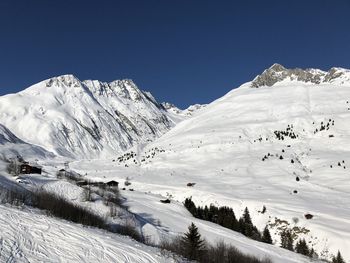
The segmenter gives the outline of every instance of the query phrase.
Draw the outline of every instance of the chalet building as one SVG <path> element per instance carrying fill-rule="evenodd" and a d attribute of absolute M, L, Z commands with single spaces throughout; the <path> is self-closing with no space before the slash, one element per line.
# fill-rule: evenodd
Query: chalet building
<path fill-rule="evenodd" d="M 25 163 L 20 165 L 20 173 L 23 174 L 41 174 L 42 172 L 42 168 L 40 167 L 30 165 L 27 163 Z"/>
<path fill-rule="evenodd" d="M 118 187 L 119 183 L 119 182 L 113 180 L 108 182 L 105 184 L 109 187 Z"/>

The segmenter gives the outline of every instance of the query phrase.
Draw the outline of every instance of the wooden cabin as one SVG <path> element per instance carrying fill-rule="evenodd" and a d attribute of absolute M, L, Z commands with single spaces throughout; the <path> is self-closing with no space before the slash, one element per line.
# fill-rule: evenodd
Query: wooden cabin
<path fill-rule="evenodd" d="M 42 168 L 40 167 L 32 166 L 27 163 L 25 163 L 20 165 L 20 173 L 23 174 L 41 174 L 42 172 Z"/>
<path fill-rule="evenodd" d="M 118 187 L 119 183 L 119 182 L 113 180 L 108 182 L 105 184 L 109 187 Z"/>

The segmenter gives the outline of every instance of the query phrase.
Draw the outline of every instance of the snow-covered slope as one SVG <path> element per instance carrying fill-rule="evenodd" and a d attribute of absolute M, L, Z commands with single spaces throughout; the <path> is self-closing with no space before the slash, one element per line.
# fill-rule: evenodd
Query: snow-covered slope
<path fill-rule="evenodd" d="M 0 97 L 0 122 L 10 129 L 16 136 L 30 143 L 41 146 L 60 155 L 75 158 L 93 158 L 109 156 L 126 150 L 132 146 L 137 144 L 149 142 L 168 131 L 178 121 L 182 120 L 181 116 L 175 119 L 170 119 L 168 113 L 161 104 L 158 104 L 151 94 L 147 92 L 140 91 L 131 80 L 120 80 L 109 83 L 88 80 L 82 82 L 72 75 L 64 75 L 38 83 L 19 93 Z"/>
<path fill-rule="evenodd" d="M 269 258 L 274 263 L 297 263 L 310 262 L 309 258 L 275 246 L 255 241 L 246 237 L 239 233 L 210 222 L 194 218 L 180 202 L 173 202 L 170 204 L 164 204 L 159 201 L 161 197 L 139 191 L 123 192 L 127 199 L 127 204 L 130 208 L 130 210 L 140 216 L 144 221 L 143 230 L 145 234 L 153 238 L 155 242 L 160 238 L 168 237 L 175 234 L 181 235 L 187 231 L 188 226 L 193 222 L 198 227 L 201 234 L 207 241 L 213 244 L 223 240 L 226 244 L 230 244 L 234 246 L 240 251 L 245 254 L 252 255 L 260 259 Z M 315 263 L 320 261 L 314 260 Z"/>
<path fill-rule="evenodd" d="M 0 205 L 0 244 L 2 249 L 0 255 L 0 261 L 25 259 L 29 261 L 64 262 L 93 262 L 97 261 L 110 262 L 114 256 L 117 262 L 145 262 L 139 260 L 143 259 L 147 262 L 169 262 L 159 255 L 159 251 L 145 246 L 114 234 L 106 232 L 93 228 L 82 227 L 76 224 L 48 217 L 41 211 L 27 207 L 21 208 L 23 211 L 7 206 Z M 27 183 L 15 185 L 15 180 L 0 172 L 0 187 L 11 189 L 15 187 L 20 190 L 31 189 L 44 189 L 49 192 L 54 192 L 75 204 L 84 207 L 105 218 L 110 222 L 119 223 L 128 222 L 135 226 L 151 242 L 157 244 L 160 240 L 183 234 L 192 221 L 197 225 L 203 237 L 210 243 L 222 241 L 233 245 L 245 254 L 253 255 L 259 258 L 269 258 L 275 263 L 295 263 L 310 262 L 308 258 L 274 246 L 252 240 L 238 233 L 209 222 L 194 218 L 181 203 L 173 201 L 169 204 L 164 204 L 158 201 L 164 197 L 147 192 L 140 191 L 140 186 L 132 181 L 130 187 L 136 187 L 136 191 L 121 191 L 122 196 L 126 199 L 126 205 L 133 214 L 128 216 L 122 209 L 118 210 L 116 217 L 111 218 L 109 208 L 99 197 L 93 202 L 86 202 L 83 198 L 83 189 L 71 183 L 54 177 L 55 170 L 51 167 L 44 166 L 47 173 L 44 179 L 41 175 L 22 175 L 21 180 Z M 95 160 L 91 162 L 86 161 L 72 164 L 84 169 L 86 164 L 89 169 L 95 169 L 108 176 L 114 172 L 108 164 L 100 160 Z M 10 219 L 10 223 L 6 224 L 6 218 Z M 91 252 L 87 254 L 81 254 L 87 250 Z M 0 188 L 0 200 L 2 193 Z M 20 248 L 14 250 L 13 247 Z M 43 250 L 47 250 L 44 255 Z"/>
<path fill-rule="evenodd" d="M 290 70 L 278 65 L 274 65 L 261 75 L 215 101 L 189 119 L 182 122 L 160 138 L 143 149 L 136 149 L 136 158 L 120 158 L 121 162 L 103 163 L 97 173 L 89 169 L 90 165 L 95 168 L 96 163 L 77 163 L 76 168 L 84 167 L 92 178 L 114 178 L 120 181 L 128 176 L 135 190 L 170 196 L 179 201 L 191 196 L 197 204 L 208 204 L 227 205 L 233 207 L 237 215 L 241 215 L 246 205 L 250 210 L 254 221 L 261 230 L 266 224 L 270 225 L 276 244 L 280 241 L 278 234 L 282 228 L 293 228 L 299 237 L 305 237 L 313 248 L 322 256 L 329 257 L 339 249 L 347 260 L 350 260 L 350 207 L 350 182 L 349 178 L 350 146 L 350 70 L 334 68 L 327 72 L 312 69 L 306 70 L 296 69 Z M 264 205 L 268 208 L 265 214 L 259 213 Z M 196 183 L 195 187 L 186 187 L 188 182 Z M 309 213 L 314 217 L 308 220 L 304 217 Z M 136 166 L 132 159 L 138 160 Z"/>
<path fill-rule="evenodd" d="M 8 129 L 4 126 L 0 124 L 0 144 L 3 145 L 7 143 L 23 143 L 23 141 L 19 139 Z"/>
<path fill-rule="evenodd" d="M 0 205 L 0 262 L 117 262 L 144 263 L 173 262 L 172 258 L 165 258 L 157 249 L 140 244 L 126 237 L 119 236 L 97 229 L 85 227 L 62 220 L 55 219 L 44 214 L 37 213 L 37 211 L 30 211 L 26 209 L 22 211 L 18 209 Z"/>
<path fill-rule="evenodd" d="M 32 159 L 41 158 L 39 159 L 53 158 L 54 154 L 47 151 L 41 147 L 29 144 L 16 137 L 9 129 L 4 126 L 0 124 L 0 158 L 4 160 L 7 159 L 13 158 L 17 156 L 21 156 L 26 159 Z"/>

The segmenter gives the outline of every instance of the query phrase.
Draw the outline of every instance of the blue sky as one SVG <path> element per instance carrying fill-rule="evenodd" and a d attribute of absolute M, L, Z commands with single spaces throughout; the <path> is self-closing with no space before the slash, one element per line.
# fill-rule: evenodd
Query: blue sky
<path fill-rule="evenodd" d="M 0 0 L 0 95 L 19 91 L 39 81 L 55 76 L 70 73 L 75 75 L 80 79 L 96 79 L 107 81 L 123 78 L 132 78 L 141 89 L 150 91 L 159 101 L 169 101 L 183 108 L 195 103 L 208 103 L 220 97 L 230 90 L 251 79 L 275 62 L 282 64 L 287 67 L 313 67 L 327 70 L 333 66 L 350 68 L 350 1 L 303 0 L 283 1 L 255 1 L 157 0 L 100 1 L 64 0 L 57 1 L 37 0 Z"/>

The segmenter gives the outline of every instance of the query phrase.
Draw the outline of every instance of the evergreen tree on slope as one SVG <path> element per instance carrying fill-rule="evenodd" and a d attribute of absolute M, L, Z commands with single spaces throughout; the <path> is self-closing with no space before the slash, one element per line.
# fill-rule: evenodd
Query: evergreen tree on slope
<path fill-rule="evenodd" d="M 185 256 L 189 259 L 194 260 L 199 259 L 201 255 L 205 249 L 205 243 L 200 234 L 199 233 L 198 229 L 193 222 L 188 228 L 188 232 L 183 235 L 182 240 L 184 251 Z"/>

